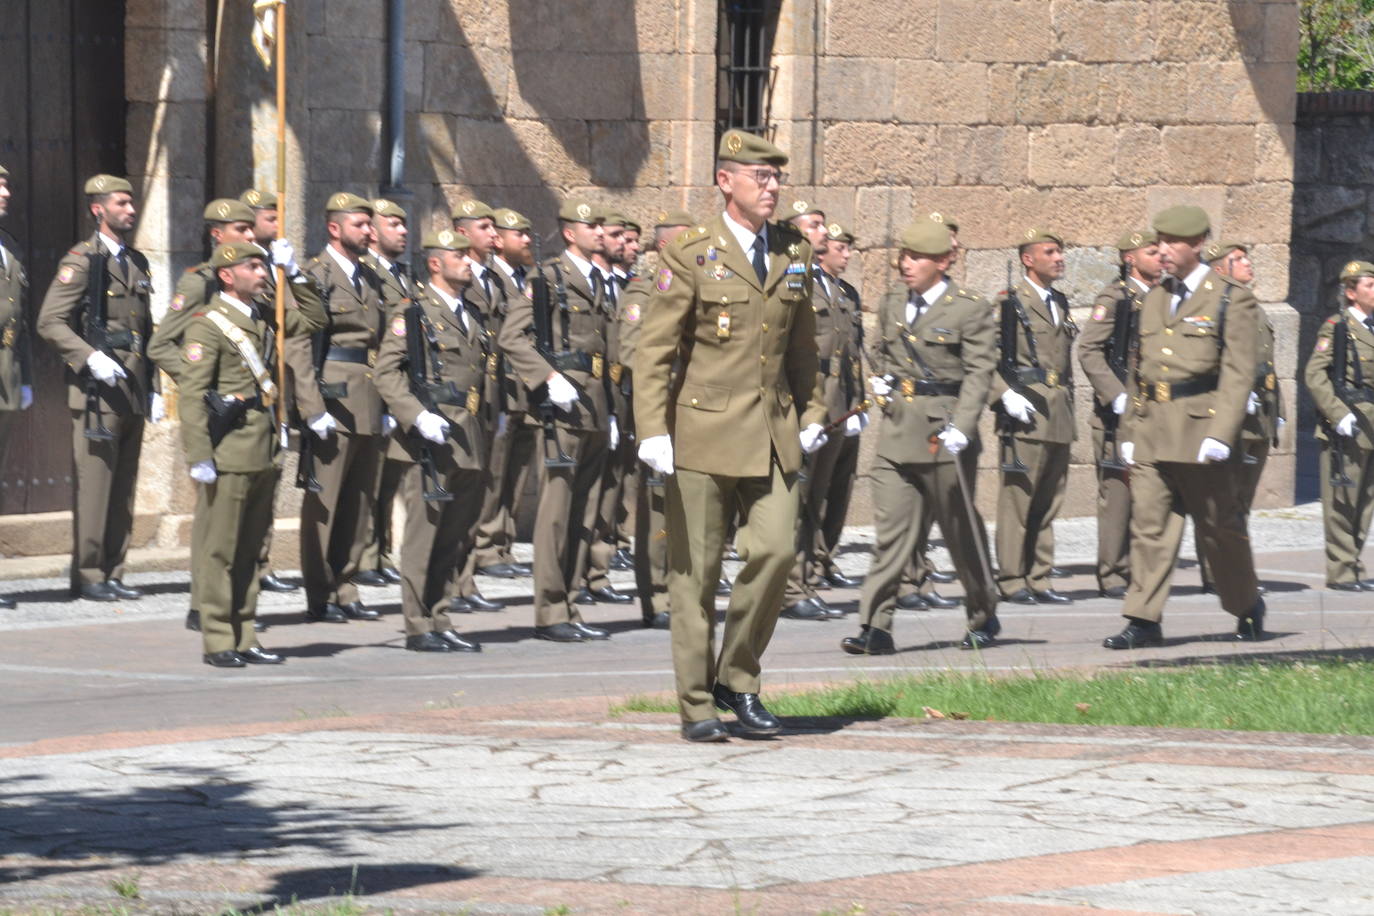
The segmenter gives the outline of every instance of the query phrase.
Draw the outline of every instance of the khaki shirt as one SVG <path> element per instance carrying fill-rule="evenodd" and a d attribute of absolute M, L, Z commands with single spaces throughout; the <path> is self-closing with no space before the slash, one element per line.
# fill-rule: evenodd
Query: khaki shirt
<path fill-rule="evenodd" d="M 1024 276 L 1014 287 L 1029 320 L 1030 333 L 1034 338 L 1039 367 L 1045 371 L 1051 380 L 1017 385 L 1017 390 L 1027 398 L 1036 409 L 1030 424 L 1013 423 L 1013 431 L 1017 438 L 1032 441 L 1067 443 L 1076 440 L 1072 379 L 1072 344 L 1079 330 L 1070 315 L 1067 298 L 1057 290 L 1053 291 L 1060 320 L 1057 328 L 1052 322 L 1047 304 Z M 1033 368 L 1026 329 L 1018 323 L 1014 363 L 1019 368 Z M 1010 386 L 999 372 L 992 381 L 990 402 L 996 403 Z M 993 321 L 1000 331 L 1000 301 L 993 311 Z"/>
<path fill-rule="evenodd" d="M 113 350 L 113 357 L 123 368 L 127 377 L 118 379 L 114 386 L 96 385 L 103 409 L 122 416 L 146 414 L 149 394 L 159 389 L 155 371 L 146 357 L 146 347 L 152 332 L 150 305 L 153 279 L 145 257 L 130 246 L 127 250 L 128 274 L 125 278 L 112 254 L 106 258 L 106 325 L 110 333 L 131 332 L 133 340 L 130 348 Z M 67 365 L 68 407 L 76 412 L 85 409 L 85 383 L 90 377 L 85 363 L 94 349 L 82 335 L 89 263 L 88 254 L 108 253 L 97 232 L 62 256 L 56 277 L 48 289 L 37 320 L 38 334 L 55 348 Z"/>
<path fill-rule="evenodd" d="M 1108 357 L 1116 332 L 1117 308 L 1124 297 L 1130 300 L 1129 310 L 1138 311 L 1144 295 L 1135 281 L 1117 278 L 1097 293 L 1089 319 L 1082 328 L 1078 340 L 1078 355 L 1080 364 L 1093 390 L 1094 402 L 1091 424 L 1094 429 L 1103 429 L 1103 416 L 1111 412 L 1114 400 L 1126 391 L 1126 385 L 1109 366 Z M 1120 361 L 1127 364 L 1128 356 L 1123 354 Z M 1127 365 L 1127 373 L 1132 368 Z"/>
<path fill-rule="evenodd" d="M 1374 333 L 1344 307 L 1340 312 L 1329 317 L 1319 328 L 1314 349 L 1306 365 L 1305 381 L 1321 419 L 1327 422 L 1317 426 L 1317 438 L 1328 439 L 1326 425 L 1335 426 L 1350 412 L 1357 416 L 1356 443 L 1364 450 L 1374 449 L 1374 402 L 1363 400 L 1347 403 L 1338 396 L 1332 378 L 1335 336 L 1339 325 L 1343 322 L 1349 335 L 1346 361 L 1345 388 L 1374 394 Z"/>
<path fill-rule="evenodd" d="M 774 453 L 783 472 L 792 473 L 801 468 L 800 428 L 827 421 L 816 346 L 815 314 L 810 307 L 812 248 L 792 225 L 768 223 L 768 270 L 763 284 L 720 214 L 705 225 L 683 233 L 663 251 L 653 299 L 642 321 L 635 359 L 634 407 L 639 439 L 671 434 L 677 467 L 733 477 L 767 477 Z"/>
<path fill-rule="evenodd" d="M 29 328 L 25 310 L 29 278 L 11 246 L 5 245 L 5 264 L 0 269 L 0 411 L 16 411 L 20 409 L 21 387 L 32 384 Z"/>

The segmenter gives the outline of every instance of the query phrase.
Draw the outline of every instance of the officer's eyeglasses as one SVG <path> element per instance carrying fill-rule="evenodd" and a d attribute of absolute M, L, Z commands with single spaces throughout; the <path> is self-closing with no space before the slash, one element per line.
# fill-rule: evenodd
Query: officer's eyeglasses
<path fill-rule="evenodd" d="M 746 174 L 761 187 L 765 187 L 771 182 L 775 182 L 780 186 L 786 182 L 786 173 L 776 169 L 757 168 L 753 169 L 740 169 L 741 173 Z"/>

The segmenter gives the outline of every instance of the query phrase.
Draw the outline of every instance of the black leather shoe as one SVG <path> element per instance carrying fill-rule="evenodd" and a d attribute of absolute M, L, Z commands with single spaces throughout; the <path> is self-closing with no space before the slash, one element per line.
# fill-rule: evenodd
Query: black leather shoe
<path fill-rule="evenodd" d="M 1036 593 L 1032 592 L 1029 588 L 1022 588 L 1010 594 L 1003 594 L 1002 599 L 1010 603 L 1025 605 L 1035 605 L 1038 603 L 1036 599 Z"/>
<path fill-rule="evenodd" d="M 499 578 L 516 578 L 518 573 L 514 565 L 502 563 L 485 566 L 477 567 L 476 573 L 482 575 Z"/>
<path fill-rule="evenodd" d="M 997 636 L 1001 630 L 1000 621 L 995 616 L 988 619 L 981 629 L 967 631 L 960 645 L 961 649 L 968 650 L 977 649 L 981 650 L 989 648 L 995 645 Z"/>
<path fill-rule="evenodd" d="M 381 568 L 380 573 L 385 580 L 391 584 L 399 584 L 403 581 L 398 569 L 389 566 Z"/>
<path fill-rule="evenodd" d="M 377 610 L 368 607 L 358 600 L 341 606 L 341 611 L 348 619 L 355 620 L 376 620 L 380 619 L 381 615 Z"/>
<path fill-rule="evenodd" d="M 723 723 L 717 717 L 696 722 L 683 722 L 682 727 L 682 737 L 688 741 L 702 743 L 720 742 L 728 740 L 729 734 Z"/>
<path fill-rule="evenodd" d="M 735 547 L 731 546 L 724 551 L 723 560 L 728 561 L 741 561 L 741 557 Z"/>
<path fill-rule="evenodd" d="M 621 547 L 613 556 L 609 564 L 610 569 L 621 571 L 633 570 L 633 558 L 628 550 Z"/>
<path fill-rule="evenodd" d="M 478 592 L 468 596 L 464 599 L 473 610 L 488 611 L 499 611 L 504 609 L 504 605 L 498 602 L 492 601 L 487 599 Z"/>
<path fill-rule="evenodd" d="M 844 575 L 842 572 L 836 571 L 823 578 L 834 588 L 858 588 L 862 583 L 862 578 L 855 578 Z"/>
<path fill-rule="evenodd" d="M 263 632 L 268 629 L 267 625 L 260 619 L 255 616 L 253 623 L 253 628 L 254 632 Z"/>
<path fill-rule="evenodd" d="M 1063 605 L 1073 603 L 1073 599 L 1050 588 L 1051 589 L 1038 590 L 1033 593 L 1037 603 L 1046 604 L 1058 604 Z"/>
<path fill-rule="evenodd" d="M 936 570 L 932 570 L 928 575 L 929 580 L 938 584 L 949 584 L 954 582 L 958 578 L 955 574 Z"/>
<path fill-rule="evenodd" d="M 645 624 L 646 628 L 665 630 L 671 630 L 671 622 L 670 613 L 666 611 L 661 611 L 656 613 L 653 617 L 645 620 Z"/>
<path fill-rule="evenodd" d="M 816 599 L 807 598 L 790 604 L 782 609 L 780 616 L 788 619 L 805 620 L 823 620 L 828 619 L 828 613 L 816 604 Z"/>
<path fill-rule="evenodd" d="M 713 695 L 716 707 L 721 710 L 734 711 L 741 731 L 746 737 L 755 736 L 769 736 L 777 734 L 781 729 L 781 722 L 763 706 L 757 693 L 736 693 L 716 684 L 713 688 Z"/>
<path fill-rule="evenodd" d="M 558 642 L 581 642 L 586 641 L 587 637 L 571 623 L 560 623 L 548 626 L 535 626 L 534 631 L 534 638 Z"/>
<path fill-rule="evenodd" d="M 437 652 L 444 653 L 452 651 L 451 645 L 436 633 L 431 632 L 422 634 L 406 636 L 405 650 L 420 652 Z"/>
<path fill-rule="evenodd" d="M 220 652 L 203 654 L 203 663 L 219 668 L 240 668 L 245 667 L 246 663 L 244 659 L 238 652 L 230 650 Z"/>
<path fill-rule="evenodd" d="M 589 593 L 597 603 L 625 604 L 634 602 L 634 597 L 617 591 L 613 586 L 609 584 L 599 589 L 589 590 Z"/>
<path fill-rule="evenodd" d="M 596 600 L 589 589 L 584 586 L 577 593 L 572 600 L 573 604 L 584 606 L 592 606 L 596 604 Z"/>
<path fill-rule="evenodd" d="M 269 572 L 260 577 L 260 588 L 264 591 L 280 593 L 285 593 L 295 591 L 300 587 L 297 584 L 285 581 L 280 578 L 273 572 Z"/>
<path fill-rule="evenodd" d="M 1162 627 L 1159 623 L 1128 617 L 1128 623 L 1120 633 L 1107 637 L 1102 644 L 1106 648 L 1116 650 L 1126 650 L 1143 647 L 1163 645 Z"/>
<path fill-rule="evenodd" d="M 1216 588 L 1211 582 L 1203 582 L 1201 586 L 1201 594 L 1216 594 Z"/>
<path fill-rule="evenodd" d="M 1349 592 L 1362 592 L 1367 590 L 1361 582 L 1350 582 L 1332 583 L 1328 582 L 1325 587 L 1330 590 Z"/>
<path fill-rule="evenodd" d="M 187 630 L 198 632 L 202 630 L 200 615 L 198 610 L 192 609 L 187 612 L 184 625 Z"/>
<path fill-rule="evenodd" d="M 715 592 L 717 596 L 729 596 L 732 592 L 732 585 L 728 579 L 723 576 L 719 580 Z"/>
<path fill-rule="evenodd" d="M 930 606 L 926 601 L 924 597 L 918 593 L 912 593 L 899 597 L 896 601 L 896 606 L 901 609 L 923 611 L 929 610 Z"/>
<path fill-rule="evenodd" d="M 387 581 L 380 571 L 375 570 L 362 570 L 355 574 L 351 578 L 351 582 L 356 585 L 372 587 L 379 587 L 387 585 Z"/>
<path fill-rule="evenodd" d="M 843 651 L 852 655 L 888 655 L 895 654 L 896 650 L 890 633 L 870 626 L 865 626 L 857 637 L 847 637 L 842 640 L 840 646 Z"/>
<path fill-rule="evenodd" d="M 606 640 L 610 639 L 611 635 L 610 631 L 606 629 L 592 626 L 580 621 L 571 621 L 570 624 L 573 627 L 588 640 Z"/>
<path fill-rule="evenodd" d="M 450 613 L 473 613 L 473 607 L 467 599 L 459 596 L 455 596 L 450 599 L 449 610 Z"/>
<path fill-rule="evenodd" d="M 15 599 L 7 596 L 0 595 L 0 609 L 15 609 L 17 606 Z"/>
<path fill-rule="evenodd" d="M 283 663 L 285 659 L 282 655 L 269 652 L 260 646 L 255 646 L 238 653 L 245 662 L 252 664 L 275 665 Z"/>
<path fill-rule="evenodd" d="M 482 652 L 482 647 L 477 641 L 467 639 L 452 629 L 437 632 L 438 637 L 447 643 L 452 651 L 475 653 Z"/>
<path fill-rule="evenodd" d="M 828 619 L 843 619 L 846 613 L 838 607 L 830 605 L 823 599 L 818 596 L 813 599 L 813 602 L 823 611 Z"/>
<path fill-rule="evenodd" d="M 1374 591 L 1374 579 L 1365 579 L 1367 580 L 1362 580 L 1358 583 L 1364 591 Z"/>
<path fill-rule="evenodd" d="M 103 602 L 112 602 L 120 600 L 120 596 L 110 587 L 109 583 L 101 582 L 82 585 L 78 592 L 78 597 L 87 600 Z"/>
<path fill-rule="evenodd" d="M 1239 619 L 1236 631 L 1236 639 L 1242 641 L 1260 641 L 1266 639 L 1268 635 L 1263 626 L 1266 612 L 1266 608 L 1264 600 L 1260 598 L 1246 616 Z"/>
<path fill-rule="evenodd" d="M 1103 598 L 1124 599 L 1127 590 L 1127 586 L 1114 586 L 1104 589 L 1098 589 L 1098 596 Z"/>
<path fill-rule="evenodd" d="M 1068 571 L 1062 568 L 1053 565 L 1050 569 L 1049 574 L 1050 578 L 1069 578 L 1072 574 Z"/>
<path fill-rule="evenodd" d="M 928 607 L 945 609 L 957 607 L 961 605 L 961 599 L 945 597 L 932 590 L 931 592 L 922 596 Z"/>
<path fill-rule="evenodd" d="M 306 616 L 308 620 L 318 622 L 341 623 L 348 623 L 348 618 L 337 604 L 330 602 L 320 607 L 307 609 Z"/>
<path fill-rule="evenodd" d="M 121 580 L 112 578 L 105 583 L 119 598 L 127 600 L 134 600 L 141 599 L 145 593 L 140 589 L 125 585 Z"/>
<path fill-rule="evenodd" d="M 518 562 L 514 562 L 509 565 L 515 570 L 517 576 L 522 577 L 528 577 L 532 576 L 532 565 L 528 563 Z"/>

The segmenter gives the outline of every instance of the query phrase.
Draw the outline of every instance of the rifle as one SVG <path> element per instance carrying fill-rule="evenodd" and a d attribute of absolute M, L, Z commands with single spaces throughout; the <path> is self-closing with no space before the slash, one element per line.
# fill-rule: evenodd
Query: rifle
<path fill-rule="evenodd" d="M 1129 348 L 1134 337 L 1137 317 L 1129 284 L 1129 266 L 1123 262 L 1120 268 L 1122 294 L 1115 305 L 1113 331 L 1106 359 L 1108 366 L 1124 387 L 1127 381 Z M 1098 466 L 1103 469 L 1123 471 L 1129 468 L 1120 455 L 1119 436 L 1120 417 L 1108 406 L 1100 415 L 1103 426 L 1103 455 L 1099 458 Z"/>
<path fill-rule="evenodd" d="M 547 360 L 552 369 L 556 364 L 556 356 L 553 345 L 553 338 L 550 294 L 547 280 L 541 268 L 539 236 L 536 232 L 532 237 L 532 242 L 535 268 L 528 278 L 530 283 L 536 351 Z M 544 396 L 536 406 L 543 430 L 544 467 L 551 469 L 576 467 L 576 461 L 564 452 L 558 440 L 554 420 L 554 407 L 545 388 Z M 566 293 L 560 295 L 559 308 L 566 308 Z M 550 442 L 555 454 L 550 458 Z"/>
<path fill-rule="evenodd" d="M 437 407 L 438 402 L 457 403 L 460 397 L 453 382 L 439 380 L 440 364 L 432 349 L 436 335 L 419 303 L 413 301 L 405 310 L 407 338 L 407 366 L 411 392 L 418 399 L 425 410 L 442 416 Z M 423 499 L 428 502 L 444 502 L 453 500 L 455 496 L 441 485 L 430 442 L 420 436 L 418 448 L 418 462 L 421 468 Z M 436 381 L 429 382 L 430 365 L 426 357 L 433 357 L 433 370 Z"/>
<path fill-rule="evenodd" d="M 1362 387 L 1362 371 L 1357 358 L 1354 362 L 1356 381 L 1355 386 L 1351 386 L 1346 383 L 1349 361 L 1349 331 L 1342 315 L 1334 330 L 1333 357 L 1328 371 L 1336 396 L 1347 408 L 1351 408 L 1352 392 L 1353 387 Z M 1328 485 L 1333 488 L 1348 488 L 1356 485 L 1345 469 L 1346 459 L 1344 439 L 1324 416 L 1321 423 L 1331 449 L 1331 468 L 1329 474 Z"/>
<path fill-rule="evenodd" d="M 102 250 L 98 249 L 88 255 L 88 272 L 84 306 L 86 342 L 106 356 L 114 360 L 106 314 L 106 266 L 108 255 Z M 83 422 L 84 438 L 101 441 L 113 440 L 113 434 L 104 424 L 99 392 L 100 383 L 88 369 L 84 385 L 85 403 Z"/>
<path fill-rule="evenodd" d="M 1016 294 L 1012 281 L 1012 262 L 1008 259 L 1006 293 L 1000 307 L 1000 356 L 998 370 L 1010 388 L 1020 393 L 1022 386 L 1016 372 L 1016 341 L 1019 328 L 1024 323 L 1034 360 L 1034 344 L 1029 332 L 1028 321 L 1022 319 L 1023 309 Z M 1016 452 L 1013 421 L 1000 401 L 994 408 L 996 431 L 999 437 L 1000 470 L 1005 473 L 1028 474 L 1029 470 Z"/>
<path fill-rule="evenodd" d="M 314 493 L 323 492 L 323 487 L 315 475 L 314 446 L 315 434 L 301 416 L 300 445 L 300 456 L 295 483 L 296 487 Z M 327 329 L 311 335 L 311 353 L 317 379 L 322 378 L 329 333 Z M 324 311 L 329 315 L 328 301 L 332 291 L 327 289 L 325 293 Z M 327 386 L 321 381 L 319 385 L 322 395 Z"/>

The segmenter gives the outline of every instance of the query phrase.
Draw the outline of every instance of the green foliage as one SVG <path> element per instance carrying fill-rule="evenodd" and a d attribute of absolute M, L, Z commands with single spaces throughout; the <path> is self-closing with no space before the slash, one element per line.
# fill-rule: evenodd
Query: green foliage
<path fill-rule="evenodd" d="M 138 875 L 134 875 L 118 877 L 111 881 L 111 887 L 119 896 L 125 899 L 135 899 L 139 898 L 140 894 L 138 882 Z"/>
<path fill-rule="evenodd" d="M 1374 0 L 1300 0 L 1300 44 L 1298 56 L 1298 91 L 1374 90 Z"/>

